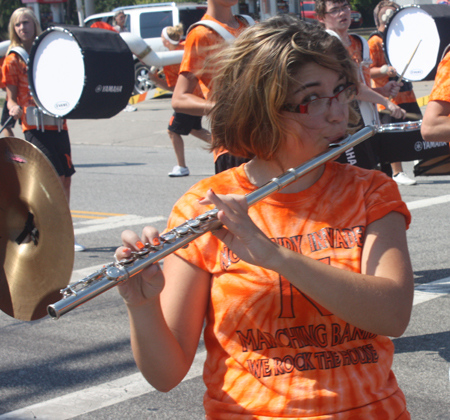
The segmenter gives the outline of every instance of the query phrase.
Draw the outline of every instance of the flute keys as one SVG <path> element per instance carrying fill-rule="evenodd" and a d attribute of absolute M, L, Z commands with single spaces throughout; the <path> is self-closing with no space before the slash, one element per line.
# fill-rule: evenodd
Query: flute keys
<path fill-rule="evenodd" d="M 190 231 L 190 227 L 185 225 L 178 226 L 175 230 L 178 235 L 183 236 L 189 233 Z"/>

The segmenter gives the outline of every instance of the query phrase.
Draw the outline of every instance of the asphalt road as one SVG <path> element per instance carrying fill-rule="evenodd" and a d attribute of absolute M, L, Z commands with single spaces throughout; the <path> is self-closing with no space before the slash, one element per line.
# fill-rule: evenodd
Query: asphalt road
<path fill-rule="evenodd" d="M 204 344 L 200 343 L 196 360 L 186 380 L 170 393 L 160 394 L 143 381 L 134 364 L 129 345 L 128 323 L 125 309 L 116 291 L 112 290 L 81 306 L 57 321 L 46 318 L 31 322 L 17 321 L 0 312 L 0 419 L 34 419 L 51 420 L 74 419 L 197 419 L 203 418 L 201 366 L 204 355 Z M 191 176 L 176 179 L 166 176 L 176 161 L 166 133 L 166 126 L 171 114 L 170 99 L 163 98 L 137 104 L 138 111 L 131 113 L 122 112 L 108 120 L 76 120 L 68 122 L 77 172 L 73 178 L 71 206 L 75 232 L 79 242 L 87 246 L 86 252 L 76 254 L 72 280 L 79 279 L 112 260 L 115 248 L 120 244 L 120 232 L 126 228 L 138 230 L 150 223 L 163 230 L 174 201 L 196 182 L 214 173 L 212 157 L 196 138 L 186 137 L 186 154 Z M 448 204 L 450 200 L 450 177 L 417 177 L 418 185 L 399 188 L 412 213 L 413 222 L 407 234 L 416 283 L 415 305 L 410 325 L 402 337 L 394 340 L 396 349 L 393 369 L 406 396 L 412 419 L 450 419 L 450 387 L 449 378 L 450 356 L 450 281 Z M 428 94 L 433 83 L 423 82 L 415 87 L 417 96 Z M 61 264 L 57 252 L 48 264 Z M 406 172 L 412 175 L 412 163 L 406 163 Z"/>

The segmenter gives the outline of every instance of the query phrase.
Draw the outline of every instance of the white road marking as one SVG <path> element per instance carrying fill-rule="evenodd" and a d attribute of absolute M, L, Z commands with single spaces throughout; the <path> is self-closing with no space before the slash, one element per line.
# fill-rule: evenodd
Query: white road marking
<path fill-rule="evenodd" d="M 442 196 L 441 196 L 419 200 L 407 203 L 406 203 L 409 210 L 412 210 L 426 207 L 438 204 L 442 204 L 445 203 L 450 202 L 450 195 L 444 195 Z"/>
<path fill-rule="evenodd" d="M 0 415 L 0 420 L 66 420 L 140 396 L 155 391 L 155 388 L 148 384 L 140 373 L 136 373 L 116 380 L 59 397 L 40 403 L 36 404 L 11 412 Z M 203 370 L 203 365 L 206 358 L 206 352 L 202 352 L 197 354 L 189 372 L 183 380 L 184 381 L 195 378 L 201 375 Z"/>
<path fill-rule="evenodd" d="M 128 215 L 124 216 L 116 216 L 103 219 L 88 220 L 76 224 L 74 231 L 76 236 L 101 231 L 119 228 L 130 227 L 128 226 L 150 224 L 161 221 L 167 220 L 167 218 L 162 216 L 145 217 L 134 215 Z"/>
<path fill-rule="evenodd" d="M 413 306 L 433 299 L 443 295 L 450 293 L 450 277 L 449 277 L 438 280 L 420 285 L 415 288 Z"/>

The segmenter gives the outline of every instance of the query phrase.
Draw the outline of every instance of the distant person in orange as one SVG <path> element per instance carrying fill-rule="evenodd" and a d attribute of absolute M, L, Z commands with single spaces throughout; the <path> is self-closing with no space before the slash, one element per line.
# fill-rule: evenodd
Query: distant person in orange
<path fill-rule="evenodd" d="M 4 137 L 13 137 L 14 135 L 13 129 L 15 125 L 16 119 L 11 119 L 5 127 L 5 125 L 10 117 L 9 112 L 7 105 L 7 98 L 6 96 L 2 112 L 0 125 L 3 129 L 2 133 Z M 0 60 L 0 89 L 6 92 L 6 86 L 1 82 L 2 76 L 2 67 L 4 60 L 3 56 Z"/>
<path fill-rule="evenodd" d="M 210 132 L 202 127 L 202 116 L 194 116 L 177 112 L 174 112 L 168 127 L 168 134 L 172 142 L 176 156 L 177 164 L 168 175 L 171 177 L 180 177 L 189 175 L 189 170 L 185 161 L 184 142 L 181 136 L 190 134 L 208 143 L 212 142 Z M 149 72 L 149 78 L 162 88 L 173 92 L 177 82 L 180 66 L 178 64 L 163 67 L 165 80 L 161 78 L 151 69 Z M 161 38 L 164 46 L 172 51 L 184 49 L 184 43 L 180 41 L 183 34 L 183 24 L 181 23 L 176 26 L 163 28 Z M 202 94 L 198 86 L 194 93 L 200 97 Z"/>
<path fill-rule="evenodd" d="M 249 162 L 196 183 L 175 205 L 168 223 L 169 230 L 216 207 L 222 228 L 206 234 L 165 258 L 163 272 L 156 263 L 118 287 L 128 309 L 133 355 L 142 374 L 156 389 L 167 392 L 179 384 L 191 368 L 202 333 L 207 353 L 203 374 L 206 390 L 203 401 L 207 419 L 319 419 L 410 420 L 405 400 L 391 369 L 395 349 L 389 336 L 400 337 L 409 323 L 415 285 L 405 236 L 411 217 L 395 182 L 384 173 L 329 161 L 248 209 L 246 196 L 287 170 L 301 165 L 347 135 L 348 122 L 356 117 L 349 104 L 356 97 L 358 78 L 352 60 L 341 42 L 320 28 L 285 14 L 264 21 L 243 32 L 221 56 L 212 93 L 211 124 L 214 148 L 225 147 L 234 155 L 251 158 Z M 123 247 L 116 249 L 116 259 L 128 258 L 147 243 L 157 246 L 162 242 L 155 227 L 145 227 L 141 237 L 130 231 L 122 232 Z"/>
<path fill-rule="evenodd" d="M 227 41 L 213 29 L 198 24 L 189 32 L 185 44 L 185 51 L 181 65 L 179 77 L 173 94 L 172 105 L 175 111 L 191 115 L 202 116 L 208 113 L 213 104 L 208 102 L 212 79 L 214 75 L 214 63 L 208 59 L 227 45 Z M 247 20 L 233 15 L 231 8 L 236 4 L 238 0 L 208 0 L 206 13 L 200 21 L 214 21 L 235 38 L 250 24 Z M 246 161 L 228 154 L 225 150 L 215 152 L 215 159 L 216 173 L 234 166 L 237 166 Z M 195 95 L 196 85 L 200 85 L 202 96 Z"/>
<path fill-rule="evenodd" d="M 421 133 L 425 141 L 436 142 L 450 142 L 450 49 L 447 47 L 447 52 L 439 65 L 436 74 L 433 89 L 429 97 L 429 101 L 426 108 L 421 127 Z"/>
<path fill-rule="evenodd" d="M 36 37 L 42 32 L 38 21 L 32 10 L 28 8 L 19 8 L 14 11 L 10 19 L 9 26 L 10 46 L 2 68 L 2 81 L 6 86 L 9 114 L 15 119 L 21 119 L 25 139 L 41 150 L 52 164 L 59 176 L 68 202 L 70 202 L 71 178 L 75 171 L 71 157 L 71 147 L 66 120 L 46 116 L 37 108 L 30 91 L 28 81 L 26 60 Z M 74 251 L 85 251 L 85 247 L 75 241 Z"/>

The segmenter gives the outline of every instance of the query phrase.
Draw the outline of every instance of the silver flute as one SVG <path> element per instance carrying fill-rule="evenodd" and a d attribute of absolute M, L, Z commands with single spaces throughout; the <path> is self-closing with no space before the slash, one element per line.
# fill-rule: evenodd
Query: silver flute
<path fill-rule="evenodd" d="M 61 290 L 62 299 L 47 307 L 48 314 L 54 319 L 58 319 L 63 315 L 104 292 L 128 280 L 152 264 L 157 262 L 206 233 L 220 228 L 222 224 L 217 218 L 218 209 L 215 208 L 204 213 L 161 235 L 159 245 L 146 244 L 142 250 L 132 253 L 130 258 L 108 264 L 101 269 Z M 393 132 L 414 131 L 420 129 L 421 121 L 389 124 L 381 126 L 367 126 L 351 136 L 348 136 L 340 142 L 330 144 L 328 150 L 297 167 L 290 169 L 280 176 L 270 181 L 256 190 L 246 195 L 247 201 L 249 207 L 287 186 L 308 173 L 351 148 L 380 132 Z"/>

